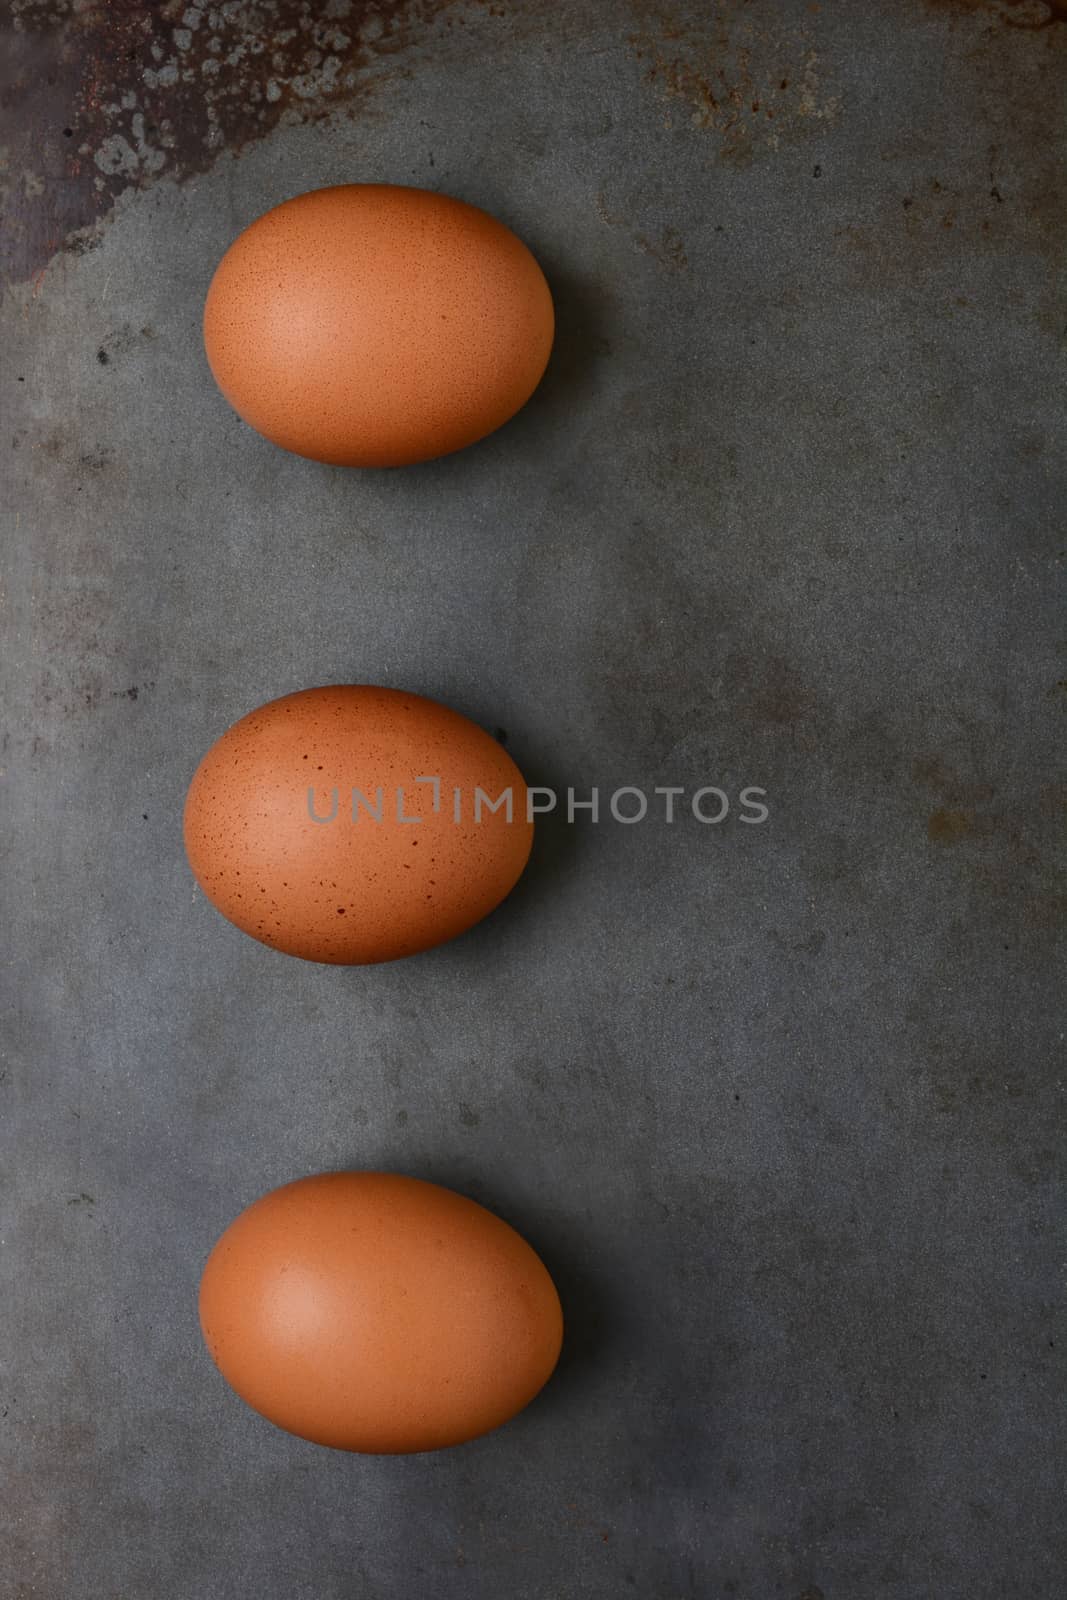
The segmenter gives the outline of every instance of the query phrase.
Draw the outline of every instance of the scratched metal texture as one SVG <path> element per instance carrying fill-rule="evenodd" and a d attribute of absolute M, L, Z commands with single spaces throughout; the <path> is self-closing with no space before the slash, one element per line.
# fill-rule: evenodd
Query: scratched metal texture
<path fill-rule="evenodd" d="M 1064 712 L 1062 599 L 1067 57 L 1063 7 L 1032 3 L 612 3 L 144 5 L 14 0 L 4 11 L 3 703 L 4 1051 L 0 1087 L 0 1593 L 8 1600 L 988 1600 L 1063 1594 L 1063 1094 L 1056 941 L 1063 901 L 1056 743 Z M 377 970 L 322 969 L 270 953 L 226 926 L 194 890 L 178 836 L 183 792 L 201 752 L 237 715 L 286 690 L 329 681 L 378 681 L 435 695 L 500 729 L 530 780 L 564 786 L 764 786 L 768 823 L 546 824 L 521 889 L 489 922 L 446 949 Z M 496 1435 L 446 1454 L 388 1460 L 331 1454 L 277 1432 L 230 1395 L 199 1343 L 194 1293 L 206 1251 L 243 1204 L 281 1181 L 339 1164 L 393 1168 L 444 1180 L 492 1205 L 528 1235 L 558 1277 L 570 1326 L 560 1374 L 527 1413 Z M 559 303 L 559 340 L 546 383 L 516 422 L 462 456 L 394 474 L 335 471 L 282 454 L 244 428 L 213 389 L 200 349 L 198 314 L 213 265 L 240 227 L 286 195 L 346 179 L 410 182 L 456 193 L 506 219 L 542 258 Z"/>

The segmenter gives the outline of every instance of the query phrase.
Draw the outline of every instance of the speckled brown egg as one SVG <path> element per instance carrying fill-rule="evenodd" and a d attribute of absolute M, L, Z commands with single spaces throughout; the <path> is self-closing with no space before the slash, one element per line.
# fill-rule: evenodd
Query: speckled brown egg
<path fill-rule="evenodd" d="M 432 700 L 387 688 L 342 685 L 305 690 L 273 701 L 239 720 L 210 748 L 191 781 L 184 812 L 185 849 L 197 882 L 223 916 L 264 945 L 319 963 L 359 964 L 386 961 L 425 950 L 463 932 L 489 913 L 507 895 L 523 871 L 533 841 L 524 778 L 499 742 L 467 718 Z"/>
<path fill-rule="evenodd" d="M 352 1451 L 379 1453 L 419 1452 L 455 1445 L 498 1427 L 527 1405 L 551 1376 L 561 1348 L 562 1316 L 558 1295 L 544 1264 L 515 1230 L 484 1207 L 448 1189 L 408 1177 L 374 1172 L 341 1172 L 306 1178 L 268 1193 L 243 1212 L 222 1235 L 207 1261 L 200 1288 L 200 1324 L 212 1358 L 238 1396 L 280 1428 L 320 1444 Z"/>
<path fill-rule="evenodd" d="M 243 419 L 274 443 L 306 457 L 338 465 L 372 467 L 404 465 L 457 451 L 497 429 L 525 404 L 543 375 L 553 340 L 554 306 L 543 273 L 527 247 L 503 224 L 471 205 L 444 195 L 393 185 L 363 184 L 319 189 L 288 200 L 253 222 L 226 252 L 209 287 L 204 314 L 205 347 L 211 370 L 222 392 Z"/>

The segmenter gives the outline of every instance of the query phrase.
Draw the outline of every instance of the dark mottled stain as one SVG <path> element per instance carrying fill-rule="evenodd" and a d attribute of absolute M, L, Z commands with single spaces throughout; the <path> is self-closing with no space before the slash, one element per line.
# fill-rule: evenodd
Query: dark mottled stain
<path fill-rule="evenodd" d="M 826 932 L 820 929 L 815 930 L 809 935 L 799 940 L 785 937 L 778 930 L 772 929 L 767 934 L 772 943 L 780 949 L 802 954 L 819 955 L 826 944 Z M 739 1100 L 740 1096 L 735 1096 L 735 1100 Z"/>
<path fill-rule="evenodd" d="M 986 1124 L 989 1138 L 1000 1148 L 1010 1148 L 1014 1138 L 1013 1121 L 1027 1112 L 1030 1098 L 1042 1099 L 1046 1086 L 1040 1062 L 1033 1061 L 1021 1066 L 1006 1059 L 998 1039 L 977 1039 L 972 1028 L 946 1023 L 924 998 L 908 1009 L 908 1020 L 921 1040 L 913 1075 L 916 1083 L 921 1085 L 926 1105 L 940 1117 L 953 1118 L 968 1116 Z M 1055 1166 L 1056 1155 L 1038 1141 L 1029 1139 L 1016 1168 L 1025 1181 L 1043 1181 Z M 1058 1100 L 1047 1132 L 1054 1137 L 1064 1120 Z"/>
<path fill-rule="evenodd" d="M 766 753 L 785 744 L 794 750 L 825 750 L 833 708 L 823 705 L 798 665 L 781 652 L 779 640 L 754 621 L 751 610 L 720 588 L 695 586 L 670 537 L 660 527 L 652 534 L 642 519 L 636 519 L 628 535 L 620 535 L 611 552 L 622 601 L 597 619 L 583 690 L 602 730 L 614 729 L 627 749 L 638 740 L 650 761 L 670 762 L 678 781 L 714 782 L 707 774 L 738 760 L 750 774 L 760 771 Z M 679 489 L 711 498 L 735 469 L 728 449 L 720 452 L 686 437 L 693 428 L 686 394 L 677 396 L 678 427 L 667 454 L 642 462 L 642 471 L 661 496 L 665 518 Z M 708 729 L 716 727 L 716 751 L 707 750 Z"/>
<path fill-rule="evenodd" d="M 919 756 L 912 762 L 912 776 L 916 782 L 936 791 L 949 806 L 960 808 L 988 803 L 996 792 L 992 784 L 962 778 L 941 756 Z"/>
<path fill-rule="evenodd" d="M 255 4 L 211 5 L 172 0 L 150 7 L 136 0 L 12 0 L 0 13 L 0 141 L 8 145 L 8 163 L 1 182 L 0 277 L 10 282 L 30 278 L 62 248 L 77 252 L 92 243 L 87 233 L 123 192 L 146 186 L 161 175 L 180 178 L 207 170 L 222 152 L 238 152 L 285 120 L 314 121 L 368 90 L 372 70 L 400 54 L 438 18 L 451 25 L 460 0 L 333 0 L 313 6 L 302 0 L 256 0 Z"/>
<path fill-rule="evenodd" d="M 797 1600 L 825 1600 L 824 1591 L 817 1585 L 812 1584 L 805 1588 L 797 1598 Z"/>
<path fill-rule="evenodd" d="M 1009 27 L 1030 31 L 1040 30 L 1067 21 L 1067 0 L 923 0 L 929 9 L 959 16 L 983 15 L 1000 22 Z"/>

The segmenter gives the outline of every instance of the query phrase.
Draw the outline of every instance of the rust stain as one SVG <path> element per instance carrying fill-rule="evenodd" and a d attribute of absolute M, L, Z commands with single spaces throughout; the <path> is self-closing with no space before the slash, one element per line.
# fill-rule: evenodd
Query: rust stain
<path fill-rule="evenodd" d="M 664 225 L 657 235 L 633 230 L 631 223 L 625 215 L 610 209 L 603 190 L 597 193 L 596 204 L 597 214 L 606 226 L 625 230 L 629 232 L 636 247 L 668 270 L 676 272 L 685 272 L 689 270 L 689 261 L 683 237 L 677 228 L 670 224 Z"/>
<path fill-rule="evenodd" d="M 0 21 L 0 108 L 7 157 L 0 171 L 0 276 L 9 281 L 31 280 L 59 249 L 83 250 L 92 242 L 89 232 L 126 190 L 144 188 L 161 175 L 182 178 L 207 170 L 224 151 L 239 152 L 284 121 L 314 121 L 362 95 L 415 41 L 439 26 L 463 27 L 470 0 L 344 0 L 256 0 L 252 3 L 212 4 L 173 0 L 149 7 L 138 0 L 10 0 Z M 482 4 L 483 15 L 500 15 L 500 6 Z"/>
<path fill-rule="evenodd" d="M 683 240 L 677 229 L 671 226 L 666 226 L 657 239 L 642 233 L 635 234 L 635 241 L 640 249 L 669 270 L 678 271 L 688 271 L 689 263 Z"/>
<path fill-rule="evenodd" d="M 814 695 L 799 679 L 789 664 L 775 656 L 757 666 L 734 655 L 730 660 L 736 676 L 742 682 L 748 677 L 748 692 L 743 702 L 749 713 L 758 723 L 775 727 L 785 727 L 806 721 L 815 711 Z"/>
<path fill-rule="evenodd" d="M 1063 269 L 1067 254 L 1067 185 L 1058 112 L 1067 62 L 1067 29 L 1024 27 L 1015 25 L 957 26 L 944 41 L 943 106 L 932 107 L 929 119 L 900 128 L 881 151 L 883 161 L 910 175 L 896 195 L 887 193 L 836 229 L 834 246 L 853 272 L 856 286 L 879 292 L 903 284 L 941 283 L 943 315 L 966 315 L 983 301 L 968 294 L 968 276 L 990 258 L 1037 258 L 1047 266 L 1042 288 L 1024 290 L 1015 274 L 1005 280 L 1001 312 L 1035 324 L 1062 344 L 1065 324 Z M 922 10 L 1005 20 L 1008 8 L 958 0 L 922 0 Z M 949 285 L 945 268 L 955 268 L 958 281 Z M 971 131 L 962 141 L 961 126 Z M 1067 0 L 1059 12 L 1067 18 Z"/>
<path fill-rule="evenodd" d="M 693 128 L 709 132 L 718 139 L 720 159 L 732 165 L 745 166 L 759 153 L 776 150 L 781 144 L 821 124 L 836 121 L 841 109 L 841 98 L 823 88 L 823 68 L 812 33 L 814 13 L 798 20 L 783 15 L 782 8 L 740 6 L 721 0 L 694 18 L 666 1 L 650 4 L 645 0 L 631 0 L 638 24 L 627 39 L 648 83 L 671 106 L 681 110 Z"/>
<path fill-rule="evenodd" d="M 1067 783 L 1053 781 L 1044 783 L 1040 787 L 1038 793 L 1039 804 L 1042 816 L 1059 824 L 1063 824 L 1067 819 Z"/>
<path fill-rule="evenodd" d="M 938 845 L 967 847 L 960 854 L 985 900 L 1020 906 L 1025 923 L 1035 929 L 1062 927 L 1067 901 L 1060 864 L 1062 857 L 1059 835 L 1067 794 L 1063 785 L 1044 783 L 1028 796 L 1016 795 L 1010 809 L 994 785 L 976 778 L 966 778 L 938 756 L 920 758 L 912 764 L 912 778 L 938 802 L 926 821 L 927 838 Z"/>
<path fill-rule="evenodd" d="M 943 844 L 953 844 L 973 833 L 975 826 L 975 818 L 971 811 L 939 808 L 930 814 L 927 823 L 927 835 L 931 841 Z"/>
<path fill-rule="evenodd" d="M 926 825 L 927 838 L 934 844 L 953 846 L 965 840 L 974 840 L 1012 850 L 1017 846 L 1021 852 L 1025 849 L 1021 835 L 1008 817 L 995 806 L 996 790 L 994 785 L 973 778 L 965 779 L 938 755 L 917 758 L 912 765 L 912 779 L 935 796 L 940 803 L 928 815 Z"/>

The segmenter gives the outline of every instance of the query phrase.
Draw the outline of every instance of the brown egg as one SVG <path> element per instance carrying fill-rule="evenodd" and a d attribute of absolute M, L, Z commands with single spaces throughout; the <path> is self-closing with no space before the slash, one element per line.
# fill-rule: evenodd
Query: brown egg
<path fill-rule="evenodd" d="M 452 938 L 483 918 L 507 895 L 523 871 L 532 843 L 525 781 L 498 741 L 459 713 L 424 697 L 369 685 L 308 689 L 273 701 L 239 720 L 210 748 L 193 777 L 184 808 L 184 839 L 189 862 L 204 893 L 228 920 L 266 945 L 309 960 L 343 964 L 377 963 L 416 953 Z"/>
<path fill-rule="evenodd" d="M 393 466 L 421 461 L 461 449 L 497 429 L 523 406 L 541 379 L 553 341 L 554 315 L 550 292 L 534 256 L 510 230 L 483 211 L 450 197 L 407 187 L 369 184 L 332 187 L 303 194 L 274 208 L 245 229 L 225 254 L 209 288 L 203 320 L 206 354 L 219 388 L 242 418 L 274 443 L 306 457 L 343 466 Z"/>
<path fill-rule="evenodd" d="M 210 1354 L 229 1384 L 251 1407 L 288 1432 L 337 1449 L 376 1453 L 417 1452 L 455 1445 L 498 1427 L 527 1405 L 547 1381 L 558 1360 L 562 1336 L 562 1309 L 550 1275 L 530 1246 L 505 1222 L 468 1198 L 435 1184 L 387 1173 L 344 1172 L 308 1177 L 268 1193 L 245 1210 L 222 1235 L 207 1261 L 200 1287 L 200 1321 Z"/>

